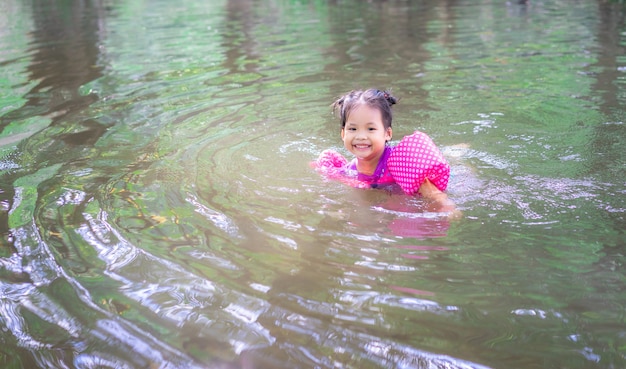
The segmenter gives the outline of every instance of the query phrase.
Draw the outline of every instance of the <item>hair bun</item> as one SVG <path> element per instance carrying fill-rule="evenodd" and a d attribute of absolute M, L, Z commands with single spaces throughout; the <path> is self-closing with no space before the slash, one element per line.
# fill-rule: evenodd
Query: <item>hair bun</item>
<path fill-rule="evenodd" d="M 382 91 L 383 96 L 387 102 L 391 105 L 393 105 L 397 103 L 397 99 L 393 96 L 386 90 Z"/>

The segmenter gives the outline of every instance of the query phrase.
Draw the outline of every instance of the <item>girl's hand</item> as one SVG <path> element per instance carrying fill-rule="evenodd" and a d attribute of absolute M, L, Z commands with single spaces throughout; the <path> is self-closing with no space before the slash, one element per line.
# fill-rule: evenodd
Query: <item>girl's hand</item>
<path fill-rule="evenodd" d="M 455 218 L 460 217 L 461 213 L 457 210 L 455 205 L 453 201 L 449 199 L 446 193 L 441 191 L 433 184 L 427 179 L 422 183 L 422 184 L 418 190 L 418 192 L 421 196 L 430 201 L 429 211 L 440 212 L 450 212 L 452 217 Z"/>

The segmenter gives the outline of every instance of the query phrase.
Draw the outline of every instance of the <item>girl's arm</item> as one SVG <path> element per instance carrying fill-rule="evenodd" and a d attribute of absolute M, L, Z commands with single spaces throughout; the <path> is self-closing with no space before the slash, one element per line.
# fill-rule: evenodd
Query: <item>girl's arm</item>
<path fill-rule="evenodd" d="M 441 191 L 433 184 L 427 179 L 426 179 L 420 187 L 418 191 L 420 195 L 431 202 L 432 210 L 436 212 L 456 212 L 456 207 L 453 201 L 449 199 L 446 193 Z"/>

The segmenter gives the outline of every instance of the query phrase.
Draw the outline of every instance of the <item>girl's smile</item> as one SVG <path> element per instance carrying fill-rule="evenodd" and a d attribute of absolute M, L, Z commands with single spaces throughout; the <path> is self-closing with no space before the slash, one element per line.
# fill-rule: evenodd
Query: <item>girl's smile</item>
<path fill-rule="evenodd" d="M 346 149 L 356 156 L 357 160 L 357 167 L 358 171 L 365 174 L 369 174 L 373 173 L 384 150 L 386 142 L 391 139 L 392 133 L 391 128 L 385 128 L 382 120 L 382 116 L 380 110 L 366 105 L 359 105 L 351 111 L 346 120 L 345 126 L 340 133 Z"/>

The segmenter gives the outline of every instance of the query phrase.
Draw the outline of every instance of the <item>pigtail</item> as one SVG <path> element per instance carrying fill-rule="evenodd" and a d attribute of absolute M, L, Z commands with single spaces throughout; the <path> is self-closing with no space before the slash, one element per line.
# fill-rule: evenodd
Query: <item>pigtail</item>
<path fill-rule="evenodd" d="M 332 111 L 335 116 L 337 116 L 338 114 L 341 123 L 341 127 L 344 127 L 346 122 L 346 116 L 344 106 L 344 104 L 346 100 L 348 95 L 343 95 L 345 96 L 342 96 L 336 100 L 331 105 Z"/>
<path fill-rule="evenodd" d="M 354 105 L 353 100 L 359 100 L 354 98 L 360 95 L 361 91 L 352 90 L 348 93 L 338 98 L 331 106 L 334 114 L 339 116 L 341 127 L 345 127 L 347 116 Z"/>
<path fill-rule="evenodd" d="M 331 106 L 333 114 L 341 114 L 346 96 L 343 96 L 339 98 L 332 103 Z"/>
<path fill-rule="evenodd" d="M 387 90 L 380 91 L 381 96 L 386 100 L 390 107 L 391 106 L 397 104 L 398 100 L 397 98 L 392 95 L 391 96 L 391 92 Z"/>

